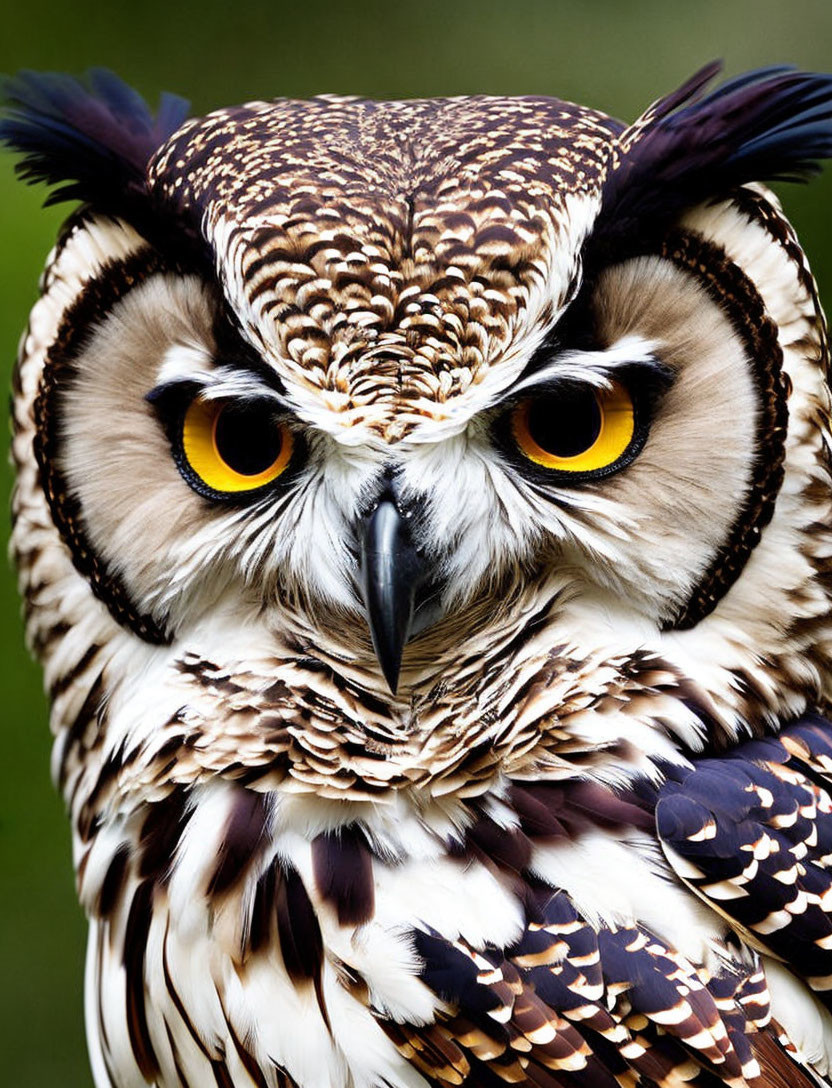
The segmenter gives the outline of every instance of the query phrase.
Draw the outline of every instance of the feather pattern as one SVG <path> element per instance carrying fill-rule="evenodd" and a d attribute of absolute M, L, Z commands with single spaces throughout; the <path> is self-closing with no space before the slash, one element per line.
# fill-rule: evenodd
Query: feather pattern
<path fill-rule="evenodd" d="M 827 786 L 816 782 L 818 768 L 828 781 L 832 743 L 828 723 L 811 718 L 785 729 L 780 736 L 747 744 L 719 759 L 700 761 L 692 774 L 679 773 L 680 782 L 670 782 L 661 790 L 657 811 L 657 830 L 668 857 L 680 877 L 726 915 L 755 946 L 767 949 L 790 964 L 828 1004 L 832 981 L 832 805 Z"/>
<path fill-rule="evenodd" d="M 547 1069 L 569 1077 L 561 1083 L 601 1085 L 628 1070 L 638 1084 L 716 1083 L 743 1084 L 815 1083 L 802 1055 L 771 1016 L 765 959 L 725 944 L 712 962 L 695 964 L 642 923 L 590 922 L 564 891 L 547 890 L 530 881 L 531 850 L 517 863 L 516 830 L 491 821 L 487 838 L 479 828 L 483 818 L 470 830 L 480 854 L 520 884 L 526 912 L 525 931 L 515 943 L 478 949 L 430 929 L 414 931 L 413 939 L 422 961 L 421 977 L 443 1002 L 446 1011 L 429 1027 L 386 1026 L 400 1050 L 436 1085 L 481 1084 L 484 1065 L 502 1081 L 549 1084 Z M 685 828 L 686 857 L 705 870 L 694 887 L 707 896 L 705 881 L 737 871 L 753 912 L 767 911 L 772 881 L 780 883 L 782 902 L 795 903 L 791 888 L 812 900 L 810 866 L 825 862 L 829 802 L 824 790 L 798 773 L 797 766 L 832 768 L 832 724 L 812 716 L 787 728 L 779 739 L 749 742 L 733 750 L 727 760 L 701 759 L 689 767 L 666 768 L 670 778 L 659 789 L 646 778 L 619 794 L 573 790 L 583 820 L 610 827 L 608 813 L 615 813 L 619 828 L 643 826 L 645 814 L 654 812 L 657 832 L 677 874 L 691 884 L 691 871 L 673 853 Z M 822 967 L 825 926 L 803 902 L 786 921 L 801 932 L 764 945 L 803 974 L 812 954 L 799 943 L 814 940 L 817 967 Z M 543 819 L 542 811 L 571 810 L 571 788 L 563 794 L 537 787 L 535 820 L 524 822 L 529 835 L 564 841 L 564 827 Z M 777 858 L 773 872 L 755 885 L 758 859 Z M 783 878 L 795 855 L 806 860 L 793 880 Z M 512 797 L 528 813 L 527 791 L 515 788 Z M 739 934 L 749 935 L 741 913 L 731 912 Z M 714 816 L 693 819 L 707 797 Z M 765 834 L 785 836 L 782 852 Z M 765 809 L 767 828 L 750 824 Z M 719 907 L 726 897 L 710 889 Z"/>
<path fill-rule="evenodd" d="M 421 847 L 422 866 L 393 843 L 423 821 L 417 816 L 368 814 L 337 837 L 320 833 L 313 800 L 295 811 L 307 815 L 299 825 L 278 798 L 239 787 L 194 789 L 189 800 L 156 801 L 160 815 L 126 823 L 119 838 L 94 830 L 81 866 L 83 891 L 110 940 L 98 947 L 98 969 L 105 980 L 124 963 L 125 1045 L 142 1076 L 156 1078 L 175 1060 L 193 1071 L 205 1060 L 233 1085 L 248 1083 L 242 1070 L 257 1070 L 267 1084 L 275 1071 L 263 1057 L 264 1038 L 276 1038 L 271 1057 L 303 1085 L 293 1041 L 300 1023 L 283 1024 L 281 1009 L 306 1007 L 309 1020 L 297 1044 L 319 1049 L 332 1084 L 351 1084 L 339 1070 L 352 1041 L 344 1028 L 344 1001 L 352 1011 L 357 1044 L 368 1046 L 376 1025 L 406 1064 L 389 1066 L 388 1083 L 405 1086 L 408 1063 L 432 1086 L 520 1084 L 609 1088 L 622 1084 L 661 1088 L 799 1084 L 809 1063 L 781 1024 L 767 977 L 773 961 L 743 941 L 745 927 L 715 922 L 704 943 L 685 921 L 691 896 L 651 847 L 668 823 L 667 805 L 701 798 L 716 786 L 727 807 L 743 793 L 768 808 L 773 826 L 799 810 L 801 842 L 828 819 L 823 807 L 807 802 L 805 782 L 781 774 L 775 803 L 770 800 L 767 764 L 787 767 L 789 747 L 823 760 L 832 749 L 832 723 L 811 717 L 788 727 L 780 741 L 749 741 L 732 752 L 730 773 L 714 783 L 713 759 L 669 768 L 661 786 L 649 775 L 616 790 L 580 781 L 532 788 L 513 782 L 500 799 L 470 800 L 455 814 L 456 831 L 439 828 Z M 594 835 L 614 835 L 621 855 L 592 893 L 603 915 L 588 912 L 577 893 L 543 876 L 541 849 L 567 857 Z M 256 819 L 258 851 L 249 867 L 228 871 L 220 889 L 212 876 L 231 838 L 240 842 L 264 806 L 276 810 L 266 831 Z M 95 890 L 101 849 L 110 852 L 127 911 Z M 735 838 L 696 834 L 725 865 L 755 860 Z M 133 834 L 146 844 L 164 823 L 176 830 L 168 855 L 123 849 Z M 355 916 L 356 885 L 336 870 L 360 859 L 358 867 L 377 895 Z M 681 925 L 658 912 L 650 923 L 640 920 L 639 898 L 670 894 Z M 176 1020 L 187 1024 L 193 1041 L 170 1044 L 159 1028 Z M 491 882 L 480 934 L 471 925 L 486 874 Z M 655 866 L 643 891 L 632 886 L 640 856 Z M 499 928 L 500 900 L 513 903 L 521 921 Z M 111 1065 L 114 1009 L 100 1012 Z M 190 950 L 210 935 L 213 951 L 203 967 Z M 274 985 L 274 1011 L 255 1010 Z M 191 829 L 178 815 L 189 808 L 200 826 Z M 415 985 L 433 995 L 427 1008 Z M 182 1083 L 201 1083 L 194 1071 Z M 392 995 L 402 1004 L 392 1016 Z"/>

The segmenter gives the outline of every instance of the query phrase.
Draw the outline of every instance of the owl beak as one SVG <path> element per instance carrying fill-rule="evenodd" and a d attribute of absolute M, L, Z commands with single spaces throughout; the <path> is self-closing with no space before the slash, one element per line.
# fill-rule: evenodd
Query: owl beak
<path fill-rule="evenodd" d="M 407 521 L 391 497 L 385 496 L 368 516 L 363 527 L 361 546 L 361 584 L 373 646 L 384 676 L 392 693 L 396 694 L 403 651 L 408 639 L 414 632 L 414 618 L 417 593 L 427 580 L 424 561 L 412 541 Z"/>

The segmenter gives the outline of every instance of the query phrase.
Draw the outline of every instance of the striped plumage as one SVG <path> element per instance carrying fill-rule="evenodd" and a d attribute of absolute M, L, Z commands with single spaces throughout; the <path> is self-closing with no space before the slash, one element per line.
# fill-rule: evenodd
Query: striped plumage
<path fill-rule="evenodd" d="M 31 642 L 51 693 L 55 777 L 71 811 L 79 897 L 90 919 L 85 1012 L 96 1088 L 320 1088 L 529 1085 L 598 1088 L 832 1085 L 832 774 L 830 574 L 832 534 L 827 337 L 815 287 L 800 245 L 763 181 L 802 174 L 832 152 L 832 79 L 778 68 L 741 77 L 706 95 L 711 67 L 628 126 L 556 99 L 469 98 L 385 104 L 347 98 L 252 103 L 187 122 L 179 100 L 164 99 L 157 118 L 112 75 L 12 79 L 0 139 L 23 154 L 23 174 L 82 201 L 50 257 L 22 347 L 14 385 L 15 547 Z M 631 428 L 608 461 L 570 469 L 582 412 L 598 422 L 588 450 L 618 425 Z M 554 439 L 539 420 L 567 404 Z"/>

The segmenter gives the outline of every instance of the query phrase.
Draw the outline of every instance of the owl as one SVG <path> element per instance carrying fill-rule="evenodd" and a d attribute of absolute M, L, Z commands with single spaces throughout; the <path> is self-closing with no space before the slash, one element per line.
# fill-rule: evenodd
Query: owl
<path fill-rule="evenodd" d="M 832 77 L 769 67 L 717 85 L 712 64 L 628 125 L 556 98 L 483 96 L 398 102 L 332 96 L 250 103 L 189 120 L 185 102 L 165 96 L 154 116 L 135 92 L 103 70 L 85 80 L 27 73 L 8 81 L 0 139 L 20 155 L 23 179 L 52 185 L 50 201 L 79 201 L 48 260 L 15 371 L 13 541 L 31 649 L 43 664 L 54 736 L 53 775 L 70 812 L 78 895 L 89 920 L 84 1012 L 96 1088 L 496 1088 L 508 1084 L 553 1088 L 812 1088 L 832 1084 L 832 559 L 829 357 L 823 316 L 803 250 L 765 182 L 804 177 L 832 152 Z"/>

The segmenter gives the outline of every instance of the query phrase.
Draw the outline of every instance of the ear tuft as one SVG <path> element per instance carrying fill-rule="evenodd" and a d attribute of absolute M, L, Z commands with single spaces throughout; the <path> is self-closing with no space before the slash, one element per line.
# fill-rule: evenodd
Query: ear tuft
<path fill-rule="evenodd" d="M 188 114 L 189 104 L 178 96 L 163 94 L 155 118 L 140 95 L 108 70 L 94 68 L 84 80 L 62 74 L 25 71 L 0 81 L 0 95 L 6 102 L 5 114 L 0 120 L 0 143 L 23 156 L 17 167 L 18 174 L 30 183 L 44 182 L 55 187 L 47 199 L 48 205 L 66 200 L 82 200 L 98 210 L 118 214 L 138 201 L 148 200 L 145 176 L 147 164 L 157 149 L 181 126 Z"/>
<path fill-rule="evenodd" d="M 797 72 L 786 65 L 759 69 L 734 78 L 706 94 L 705 89 L 722 67 L 712 62 L 676 91 L 655 103 L 620 136 L 618 155 L 604 183 L 602 208 L 594 231 L 602 242 L 655 234 L 670 225 L 685 209 L 711 197 L 718 197 L 746 183 L 779 180 L 802 180 L 819 170 L 819 160 L 832 157 L 832 75 Z"/>

